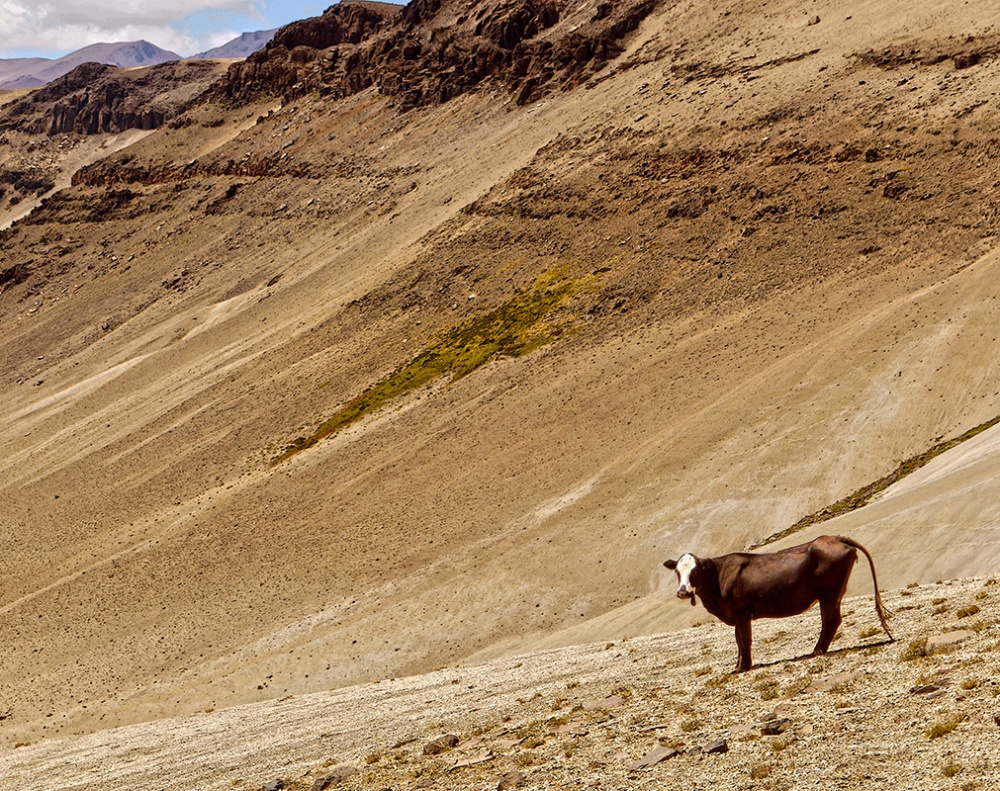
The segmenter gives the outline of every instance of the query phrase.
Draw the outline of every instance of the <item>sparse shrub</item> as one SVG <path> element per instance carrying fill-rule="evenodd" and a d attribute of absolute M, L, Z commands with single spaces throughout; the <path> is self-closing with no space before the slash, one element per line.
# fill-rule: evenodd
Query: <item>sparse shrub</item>
<path fill-rule="evenodd" d="M 779 684 L 777 680 L 773 679 L 767 679 L 757 683 L 756 688 L 761 696 L 761 700 L 770 700 L 774 699 L 778 696 L 779 688 Z"/>
<path fill-rule="evenodd" d="M 962 690 L 970 690 L 975 689 L 979 684 L 979 680 L 971 678 L 963 681 L 960 686 Z"/>
<path fill-rule="evenodd" d="M 371 765 L 377 763 L 381 759 L 382 755 L 376 752 L 377 753 L 371 753 L 366 756 L 365 761 L 366 765 Z"/>
<path fill-rule="evenodd" d="M 940 597 L 933 599 L 931 603 L 934 606 L 944 605 L 947 601 L 947 597 Z"/>
<path fill-rule="evenodd" d="M 682 732 L 691 733 L 698 731 L 701 727 L 702 723 L 696 719 L 689 719 L 682 722 L 680 727 L 681 727 Z"/>
<path fill-rule="evenodd" d="M 733 674 L 725 673 L 709 678 L 705 683 L 705 686 L 711 688 L 720 689 L 726 687 L 734 677 Z"/>
<path fill-rule="evenodd" d="M 964 719 L 964 714 L 957 713 L 946 719 L 933 724 L 924 730 L 924 735 L 931 740 L 942 737 L 952 732 L 961 724 Z"/>
<path fill-rule="evenodd" d="M 977 600 L 982 601 L 989 598 L 989 594 L 985 591 L 981 591 L 976 594 L 974 598 Z"/>
<path fill-rule="evenodd" d="M 910 642 L 906 649 L 900 654 L 900 662 L 912 661 L 924 658 L 928 656 L 927 649 L 927 638 L 920 638 Z"/>
<path fill-rule="evenodd" d="M 526 749 L 533 749 L 541 746 L 546 743 L 544 738 L 536 734 L 534 734 L 527 737 L 521 744 L 522 747 Z"/>
<path fill-rule="evenodd" d="M 850 680 L 840 682 L 829 687 L 828 692 L 832 694 L 841 695 L 847 693 L 855 683 Z"/>
<path fill-rule="evenodd" d="M 786 685 L 782 692 L 783 697 L 793 697 L 803 692 L 808 687 L 811 682 L 810 677 L 805 677 L 791 682 Z"/>
<path fill-rule="evenodd" d="M 781 752 L 788 748 L 794 741 L 794 738 L 790 735 L 784 737 L 770 740 L 769 745 L 772 752 L 777 753 Z"/>
<path fill-rule="evenodd" d="M 861 631 L 860 638 L 863 639 L 875 636 L 881 633 L 880 628 L 867 628 Z"/>
<path fill-rule="evenodd" d="M 694 673 L 695 677 L 699 677 L 710 674 L 712 670 L 711 666 L 705 666 L 695 670 Z"/>
<path fill-rule="evenodd" d="M 762 764 L 757 764 L 751 767 L 750 774 L 751 779 L 760 780 L 768 777 L 771 773 L 772 768 L 770 764 L 760 763 Z"/>
<path fill-rule="evenodd" d="M 942 769 L 942 775 L 947 778 L 955 777 L 957 775 L 962 771 L 962 766 L 954 763 L 948 763 Z"/>
<path fill-rule="evenodd" d="M 962 608 L 956 611 L 957 618 L 963 618 L 968 617 L 977 613 L 980 611 L 980 607 L 974 604 Z"/>

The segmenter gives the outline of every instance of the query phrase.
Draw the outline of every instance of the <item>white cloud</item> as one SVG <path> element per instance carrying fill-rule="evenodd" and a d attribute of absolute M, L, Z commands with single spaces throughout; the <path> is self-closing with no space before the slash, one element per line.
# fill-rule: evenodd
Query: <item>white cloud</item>
<path fill-rule="evenodd" d="M 144 39 L 185 56 L 207 48 L 220 38 L 220 27 L 230 28 L 231 24 L 221 23 L 221 18 L 236 14 L 258 20 L 262 19 L 261 0 L 0 0 L 0 31 L 4 31 L 0 44 L 4 52 L 31 50 L 58 53 L 71 51 L 93 43 Z M 212 29 L 206 29 L 205 18 L 214 13 L 220 17 L 219 23 Z"/>

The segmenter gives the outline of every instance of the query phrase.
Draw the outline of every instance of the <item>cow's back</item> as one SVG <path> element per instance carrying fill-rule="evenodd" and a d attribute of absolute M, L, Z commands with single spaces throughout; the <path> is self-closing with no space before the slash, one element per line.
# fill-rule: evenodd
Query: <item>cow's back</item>
<path fill-rule="evenodd" d="M 823 536 L 813 541 L 776 552 L 763 554 L 735 553 L 716 559 L 720 569 L 720 592 L 730 603 L 735 613 L 744 613 L 751 618 L 784 617 L 804 612 L 818 600 L 826 597 L 842 595 L 856 558 L 856 551 L 835 537 Z"/>

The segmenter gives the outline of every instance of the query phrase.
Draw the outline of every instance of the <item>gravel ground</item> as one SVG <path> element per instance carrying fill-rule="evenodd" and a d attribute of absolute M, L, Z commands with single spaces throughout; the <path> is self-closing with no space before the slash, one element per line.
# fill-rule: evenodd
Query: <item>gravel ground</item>
<path fill-rule="evenodd" d="M 818 635 L 819 613 L 755 624 L 755 668 L 744 674 L 732 674 L 736 647 L 729 627 L 713 622 L 675 633 L 551 651 L 331 691 L 5 749 L 0 758 L 4 789 L 260 789 L 280 778 L 289 789 L 332 787 L 347 789 L 646 788 L 669 789 L 939 788 L 990 789 L 1000 784 L 1000 699 L 1000 588 L 995 579 L 971 579 L 910 588 L 886 594 L 896 641 L 890 644 L 879 629 L 870 595 L 844 600 L 844 624 L 829 656 L 803 657 Z"/>

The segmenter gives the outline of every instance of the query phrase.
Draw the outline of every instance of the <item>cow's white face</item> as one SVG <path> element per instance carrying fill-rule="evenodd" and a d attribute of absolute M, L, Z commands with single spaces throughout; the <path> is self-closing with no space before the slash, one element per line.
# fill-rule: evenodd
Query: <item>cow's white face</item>
<path fill-rule="evenodd" d="M 696 588 L 692 581 L 691 576 L 697 565 L 697 560 L 691 553 L 684 554 L 677 562 L 675 570 L 678 577 L 678 582 L 677 597 L 683 599 L 690 599 L 694 605 L 696 592 Z"/>

